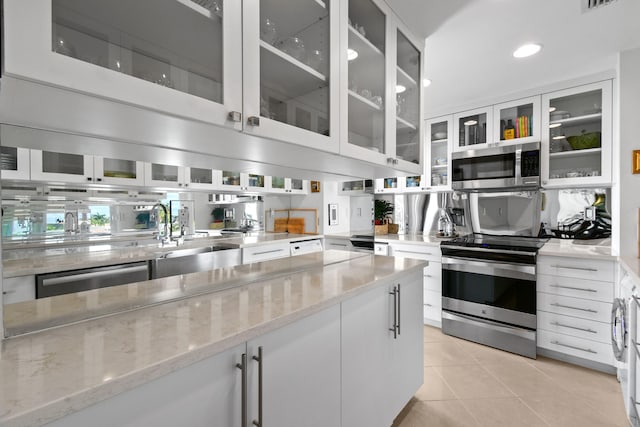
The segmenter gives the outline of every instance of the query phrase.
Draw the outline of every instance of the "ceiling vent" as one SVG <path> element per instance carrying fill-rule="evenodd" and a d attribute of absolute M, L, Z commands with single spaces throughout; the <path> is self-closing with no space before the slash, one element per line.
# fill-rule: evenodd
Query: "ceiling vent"
<path fill-rule="evenodd" d="M 583 10 L 583 12 L 593 10 L 612 4 L 618 0 L 582 0 Z"/>

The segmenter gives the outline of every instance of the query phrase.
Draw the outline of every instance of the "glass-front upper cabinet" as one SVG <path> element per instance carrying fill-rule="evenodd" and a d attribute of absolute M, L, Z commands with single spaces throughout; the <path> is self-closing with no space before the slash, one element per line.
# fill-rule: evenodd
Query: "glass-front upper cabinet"
<path fill-rule="evenodd" d="M 493 142 L 492 135 L 492 107 L 487 107 L 476 109 L 454 114 L 454 138 L 453 151 L 462 151 L 487 147 L 489 142 Z"/>
<path fill-rule="evenodd" d="M 505 145 L 511 143 L 517 143 L 540 142 L 540 96 L 532 97 L 495 105 L 493 113 L 494 120 L 493 127 L 493 142 L 499 145 Z"/>
<path fill-rule="evenodd" d="M 30 180 L 30 162 L 29 149 L 5 146 L 1 146 L 0 149 L 0 176 L 3 180 L 5 179 Z"/>
<path fill-rule="evenodd" d="M 422 88 L 421 69 L 422 61 L 421 50 L 416 47 L 402 31 L 397 30 L 396 39 L 397 50 L 396 77 L 396 119 L 395 158 L 401 161 L 409 162 L 417 165 L 421 165 L 421 125 Z"/>
<path fill-rule="evenodd" d="M 347 21 L 343 27 L 343 38 L 348 42 L 342 44 L 341 59 L 346 73 L 343 74 L 343 92 L 344 108 L 347 120 L 343 124 L 343 139 L 342 152 L 354 157 L 359 157 L 372 162 L 383 163 L 389 158 L 387 142 L 387 116 L 386 112 L 388 103 L 387 78 L 387 11 L 381 9 L 373 0 L 351 0 L 344 2 L 343 17 L 347 16 Z"/>
<path fill-rule="evenodd" d="M 246 132 L 334 152 L 338 152 L 338 73 L 339 65 L 336 59 L 338 43 L 338 0 L 244 0 L 243 5 L 244 110 Z"/>
<path fill-rule="evenodd" d="M 612 82 L 610 80 L 542 95 L 543 122 L 542 155 L 548 159 L 542 162 L 542 185 L 548 187 L 611 185 L 612 133 Z"/>
<path fill-rule="evenodd" d="M 242 92 L 241 15 L 241 2 L 225 0 L 138 0 L 133 2 L 122 0 L 107 1 L 95 0 L 9 0 L 4 3 L 5 43 L 5 74 L 39 80 L 75 90 L 196 119 L 242 129 L 242 122 L 230 120 L 229 111 L 241 111 L 242 101 L 238 94 Z"/>
<path fill-rule="evenodd" d="M 94 156 L 94 169 L 95 181 L 110 184 L 135 185 L 143 186 L 145 182 L 144 167 L 144 162 L 132 160 L 109 158 L 111 157 Z"/>
<path fill-rule="evenodd" d="M 425 163 L 425 175 L 430 181 L 430 187 L 435 190 L 451 190 L 450 178 L 451 172 L 450 156 L 451 150 L 451 142 L 453 139 L 453 116 L 444 116 L 442 117 L 434 118 L 426 121 L 426 133 L 427 131 L 425 152 L 427 157 Z"/>

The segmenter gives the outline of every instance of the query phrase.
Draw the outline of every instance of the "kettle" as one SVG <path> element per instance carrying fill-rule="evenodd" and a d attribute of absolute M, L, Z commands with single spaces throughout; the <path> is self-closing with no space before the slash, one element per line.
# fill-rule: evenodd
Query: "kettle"
<path fill-rule="evenodd" d="M 442 237 L 450 237 L 454 236 L 455 232 L 455 228 L 454 223 L 451 217 L 448 212 L 445 208 L 440 208 L 439 212 L 438 227 L 438 235 Z"/>

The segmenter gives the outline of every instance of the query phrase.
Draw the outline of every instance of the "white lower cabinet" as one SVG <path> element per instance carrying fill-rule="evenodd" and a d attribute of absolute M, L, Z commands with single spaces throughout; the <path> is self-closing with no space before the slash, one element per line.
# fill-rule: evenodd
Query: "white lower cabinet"
<path fill-rule="evenodd" d="M 342 427 L 376 426 L 387 427 L 415 393 L 422 383 L 423 371 L 423 344 L 421 318 L 422 285 L 420 275 L 416 274 L 371 290 L 359 296 L 346 301 L 342 305 Z M 399 296 L 393 294 L 400 284 Z M 394 327 L 399 325 L 399 330 Z"/>
<path fill-rule="evenodd" d="M 251 247 L 242 248 L 242 263 L 247 264 L 281 258 L 290 256 L 290 245 L 288 241 L 271 244 L 268 244 Z"/>
<path fill-rule="evenodd" d="M 338 250 L 351 250 L 352 246 L 349 239 L 335 238 L 331 238 L 325 237 L 324 244 L 325 250 L 333 249 Z"/>
<path fill-rule="evenodd" d="M 537 327 L 537 347 L 572 358 L 578 364 L 580 359 L 612 366 L 614 365 L 610 334 L 612 305 L 614 290 L 615 261 L 560 257 L 548 257 L 542 256 L 538 258 Z"/>
<path fill-rule="evenodd" d="M 35 292 L 35 275 L 30 275 L 28 276 L 21 276 L 2 279 L 2 286 L 3 300 L 4 304 L 8 304 L 26 301 L 35 300 L 36 297 Z"/>
<path fill-rule="evenodd" d="M 216 425 L 232 427 L 242 427 L 242 371 L 235 366 L 241 359 L 241 355 L 245 353 L 246 345 L 242 344 L 216 355 L 132 389 L 48 424 L 52 427 L 84 427 L 90 425 L 94 427 L 128 426 L 132 427 L 147 426 L 163 427 L 184 426 L 207 426 Z"/>
<path fill-rule="evenodd" d="M 249 411 L 248 426 L 255 420 L 262 426 L 297 426 L 320 427 L 340 425 L 340 306 L 336 305 L 319 313 L 272 332 L 248 342 L 247 349 L 249 367 L 249 386 L 248 403 Z M 262 391 L 259 382 L 260 373 L 262 377 Z M 262 404 L 262 419 L 260 419 L 260 404 Z"/>

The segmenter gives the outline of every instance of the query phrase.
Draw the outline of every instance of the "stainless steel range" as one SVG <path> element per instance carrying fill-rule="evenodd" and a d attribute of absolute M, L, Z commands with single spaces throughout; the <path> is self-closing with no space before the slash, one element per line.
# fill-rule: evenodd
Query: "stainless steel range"
<path fill-rule="evenodd" d="M 470 235 L 441 243 L 442 259 L 442 331 L 446 334 L 456 336 L 532 358 L 536 358 L 536 258 L 538 250 L 543 246 L 546 240 L 530 237 L 494 236 L 479 234 Z"/>

